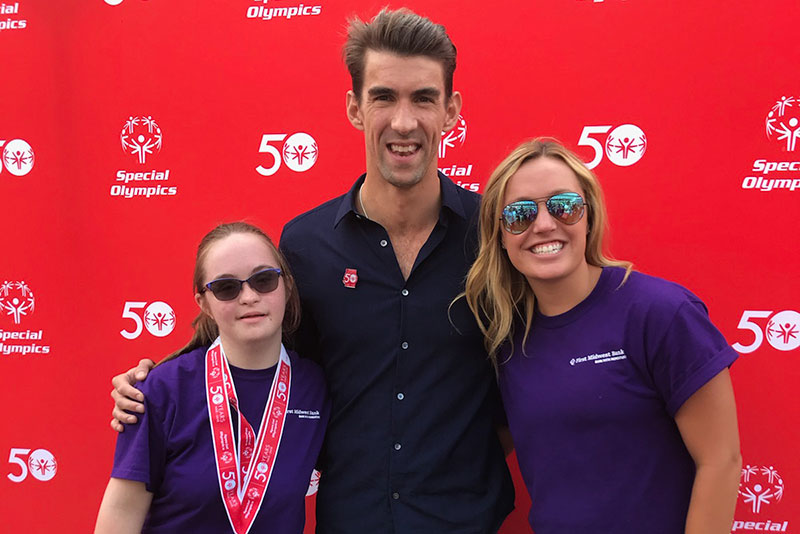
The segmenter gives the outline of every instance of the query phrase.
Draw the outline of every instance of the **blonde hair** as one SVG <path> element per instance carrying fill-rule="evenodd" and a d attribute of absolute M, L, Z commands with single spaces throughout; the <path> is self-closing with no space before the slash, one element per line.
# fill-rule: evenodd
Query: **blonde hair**
<path fill-rule="evenodd" d="M 620 266 L 626 269 L 625 280 L 633 267 L 630 262 L 614 260 L 603 253 L 603 240 L 607 225 L 607 217 L 601 188 L 595 176 L 578 157 L 554 139 L 546 138 L 537 138 L 521 144 L 510 153 L 493 172 L 485 188 L 480 209 L 480 248 L 477 258 L 467 274 L 465 294 L 467 302 L 484 336 L 485 347 L 496 370 L 498 365 L 497 354 L 502 345 L 513 340 L 515 323 L 522 321 L 525 325 L 524 343 L 527 339 L 535 309 L 535 296 L 525 277 L 512 265 L 501 245 L 501 217 L 506 188 L 510 179 L 524 163 L 540 157 L 547 157 L 562 161 L 575 173 L 582 190 L 587 207 L 588 231 L 585 254 L 586 263 L 595 266 Z"/>
<path fill-rule="evenodd" d="M 284 340 L 295 331 L 300 321 L 300 302 L 294 279 L 289 269 L 288 262 L 266 233 L 254 225 L 242 221 L 220 224 L 203 237 L 198 247 L 193 278 L 193 288 L 196 294 L 203 292 L 205 279 L 204 264 L 209 251 L 214 243 L 233 234 L 246 233 L 253 234 L 263 239 L 274 255 L 281 270 L 286 290 L 286 304 L 282 327 L 282 333 Z M 164 358 L 158 365 L 198 348 L 209 345 L 219 336 L 218 326 L 210 316 L 201 311 L 192 322 L 194 333 L 191 339 L 185 346 Z"/>

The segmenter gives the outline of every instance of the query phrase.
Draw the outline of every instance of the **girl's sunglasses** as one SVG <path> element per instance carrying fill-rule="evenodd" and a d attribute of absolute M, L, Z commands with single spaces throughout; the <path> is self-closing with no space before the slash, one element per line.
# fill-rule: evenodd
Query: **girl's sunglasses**
<path fill-rule="evenodd" d="M 249 284 L 251 288 L 257 292 L 262 294 L 272 292 L 277 288 L 279 278 L 282 273 L 281 268 L 269 268 L 255 273 L 245 280 L 230 278 L 223 278 L 217 279 L 205 284 L 205 288 L 200 289 L 202 294 L 206 288 L 210 290 L 219 301 L 228 301 L 233 300 L 238 297 L 245 282 Z"/>
<path fill-rule="evenodd" d="M 504 207 L 502 213 L 501 221 L 505 230 L 514 235 L 521 234 L 531 226 L 537 217 L 539 203 L 544 202 L 548 212 L 553 218 L 566 225 L 576 224 L 583 216 L 585 209 L 585 201 L 578 193 L 570 192 L 556 194 L 546 198 L 516 201 Z"/>

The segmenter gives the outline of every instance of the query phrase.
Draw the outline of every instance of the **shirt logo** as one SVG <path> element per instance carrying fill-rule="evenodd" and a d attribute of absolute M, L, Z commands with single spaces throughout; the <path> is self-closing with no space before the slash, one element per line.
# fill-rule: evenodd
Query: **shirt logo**
<path fill-rule="evenodd" d="M 582 357 L 572 358 L 569 363 L 573 366 L 588 362 L 592 362 L 595 364 L 599 364 L 611 362 L 619 360 L 627 359 L 624 349 L 620 348 L 621 349 L 600 353 L 596 353 Z"/>
<path fill-rule="evenodd" d="M 355 288 L 358 280 L 357 269 L 346 268 L 345 272 L 342 280 L 345 287 L 350 288 Z"/>

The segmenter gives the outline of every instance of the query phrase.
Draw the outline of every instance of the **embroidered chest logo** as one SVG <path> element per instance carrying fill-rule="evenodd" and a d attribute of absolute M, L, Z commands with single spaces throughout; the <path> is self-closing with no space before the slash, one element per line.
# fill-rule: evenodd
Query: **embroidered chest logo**
<path fill-rule="evenodd" d="M 601 353 L 595 353 L 583 357 L 573 358 L 569 361 L 570 365 L 574 366 L 585 363 L 601 364 L 621 360 L 628 359 L 623 348 Z"/>

